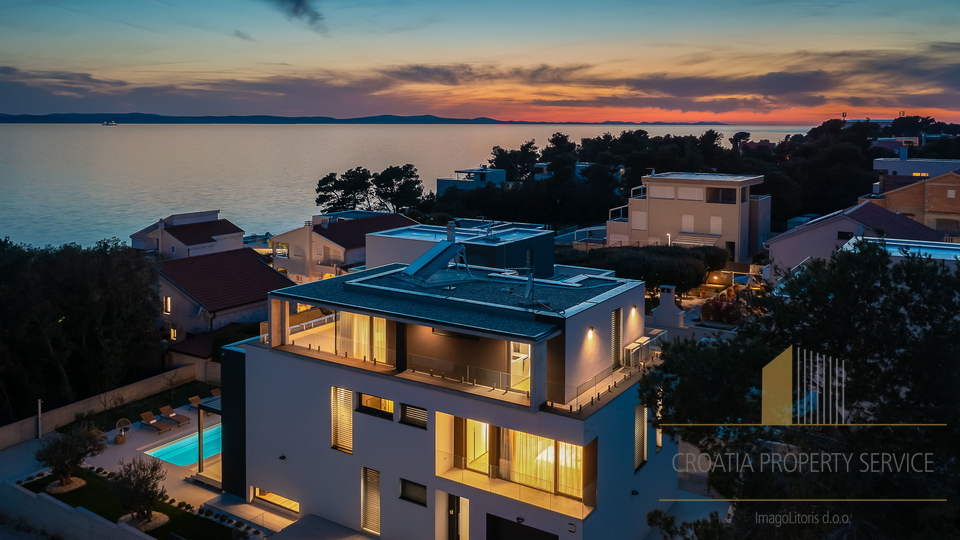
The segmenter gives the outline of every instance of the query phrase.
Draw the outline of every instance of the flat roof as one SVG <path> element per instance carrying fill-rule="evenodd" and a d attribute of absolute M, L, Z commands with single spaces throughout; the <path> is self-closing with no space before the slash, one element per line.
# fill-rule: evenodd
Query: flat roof
<path fill-rule="evenodd" d="M 737 182 L 737 183 L 756 180 L 763 181 L 763 175 L 745 175 L 712 173 L 678 172 L 669 172 L 667 173 L 661 173 L 645 176 L 644 179 L 663 180 L 695 180 L 711 182 Z"/>
<path fill-rule="evenodd" d="M 471 266 L 469 278 L 464 267 L 451 266 L 434 274 L 425 284 L 399 274 L 407 265 L 392 264 L 385 266 L 274 291 L 273 296 L 349 311 L 358 310 L 377 313 L 381 316 L 408 319 L 427 325 L 440 325 L 536 340 L 548 338 L 560 330 L 562 320 L 611 297 L 644 284 L 640 281 L 601 276 L 588 276 L 564 282 L 538 279 L 534 281 L 534 302 L 525 302 L 524 293 L 527 282 L 526 278 L 503 275 L 503 270 Z"/>
<path fill-rule="evenodd" d="M 455 228 L 454 233 L 456 242 L 464 244 L 479 245 L 501 245 L 520 240 L 542 236 L 552 236 L 554 232 L 527 226 L 512 226 L 508 223 L 491 223 L 489 229 L 485 227 L 471 228 Z M 436 242 L 447 239 L 447 231 L 445 226 L 420 224 L 396 229 L 369 233 L 368 236 L 374 236 L 398 238 Z"/>
<path fill-rule="evenodd" d="M 905 160 L 898 158 L 875 158 L 873 162 L 884 162 L 927 163 L 944 163 L 955 164 L 960 168 L 960 160 L 954 159 L 937 159 L 915 158 L 910 158 Z"/>
<path fill-rule="evenodd" d="M 906 251 L 912 254 L 917 254 L 925 257 L 928 256 L 934 259 L 949 261 L 953 261 L 955 257 L 960 257 L 960 244 L 944 242 L 916 241 L 912 240 L 890 239 L 882 239 L 884 243 L 886 251 L 893 257 L 899 257 L 903 256 L 902 251 Z M 854 248 L 855 241 L 860 240 L 872 243 L 879 243 L 881 239 L 868 237 L 866 238 L 854 238 L 847 242 L 841 249 L 850 251 Z"/>

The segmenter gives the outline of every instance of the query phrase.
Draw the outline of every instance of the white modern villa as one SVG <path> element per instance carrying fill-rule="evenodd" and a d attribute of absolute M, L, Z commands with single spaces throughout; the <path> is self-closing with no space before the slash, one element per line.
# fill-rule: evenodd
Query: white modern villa
<path fill-rule="evenodd" d="M 662 438 L 649 422 L 657 412 L 641 406 L 637 389 L 645 367 L 656 361 L 660 332 L 644 327 L 644 282 L 594 274 L 540 280 L 499 269 L 466 265 L 462 244 L 443 240 L 409 264 L 392 264 L 274 291 L 270 295 L 269 334 L 235 346 L 223 360 L 223 489 L 295 518 L 321 518 L 371 537 L 418 540 L 546 539 L 643 539 L 650 533 L 645 514 L 654 509 L 669 509 L 677 495 L 677 474 L 671 464 L 677 444 Z"/>

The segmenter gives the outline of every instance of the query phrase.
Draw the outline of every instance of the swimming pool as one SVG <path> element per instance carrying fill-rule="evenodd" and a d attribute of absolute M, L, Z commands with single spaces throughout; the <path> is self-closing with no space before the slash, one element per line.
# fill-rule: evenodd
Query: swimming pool
<path fill-rule="evenodd" d="M 195 432 L 190 435 L 144 453 L 178 466 L 188 466 L 198 463 L 198 434 Z M 221 452 L 221 423 L 204 430 L 203 440 L 204 460 Z"/>

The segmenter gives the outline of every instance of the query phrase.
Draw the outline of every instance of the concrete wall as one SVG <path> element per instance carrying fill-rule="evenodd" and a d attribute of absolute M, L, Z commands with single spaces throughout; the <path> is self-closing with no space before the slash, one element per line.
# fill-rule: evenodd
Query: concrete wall
<path fill-rule="evenodd" d="M 81 507 L 73 508 L 44 493 L 36 494 L 22 487 L 7 482 L 0 484 L 0 511 L 14 519 L 21 519 L 48 535 L 55 536 L 68 540 L 100 540 L 108 538 L 118 540 L 151 540 L 150 536 L 125 524 L 115 524 Z"/>
<path fill-rule="evenodd" d="M 89 398 L 55 409 L 42 412 L 42 426 L 44 435 L 74 421 L 77 414 L 99 412 L 105 410 L 103 400 L 107 403 L 106 409 L 116 406 L 118 397 L 125 403 L 155 394 L 170 388 L 168 380 L 172 380 L 174 385 L 180 385 L 197 379 L 197 366 L 187 365 L 166 372 L 96 396 Z M 37 420 L 35 415 L 27 419 L 0 427 L 0 450 L 37 437 Z"/>
<path fill-rule="evenodd" d="M 174 352 L 168 352 L 168 367 L 177 368 L 187 366 L 194 366 L 196 373 L 196 380 L 202 381 L 217 386 L 221 385 L 221 363 L 212 361 L 209 359 L 203 359 L 188 355 Z"/>

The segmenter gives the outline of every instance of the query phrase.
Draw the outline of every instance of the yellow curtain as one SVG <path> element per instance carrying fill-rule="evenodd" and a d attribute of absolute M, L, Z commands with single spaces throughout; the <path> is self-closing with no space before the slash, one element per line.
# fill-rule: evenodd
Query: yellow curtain
<path fill-rule="evenodd" d="M 340 311 L 338 325 L 338 351 L 341 355 L 345 353 L 352 358 L 372 360 L 371 353 L 371 325 L 369 316 Z"/>
<path fill-rule="evenodd" d="M 389 360 L 387 356 L 386 337 L 386 320 L 382 318 L 373 318 L 373 357 L 379 362 L 389 363 Z"/>
<path fill-rule="evenodd" d="M 583 462 L 582 447 L 564 442 L 557 443 L 559 453 L 558 468 L 558 492 L 567 495 L 577 498 L 582 498 Z"/>
<path fill-rule="evenodd" d="M 505 472 L 511 481 L 553 493 L 555 473 L 554 440 L 512 430 L 504 429 L 501 437 L 509 439 L 510 443 L 506 446 L 512 447 L 512 455 Z M 501 459 L 501 464 L 505 460 Z"/>

